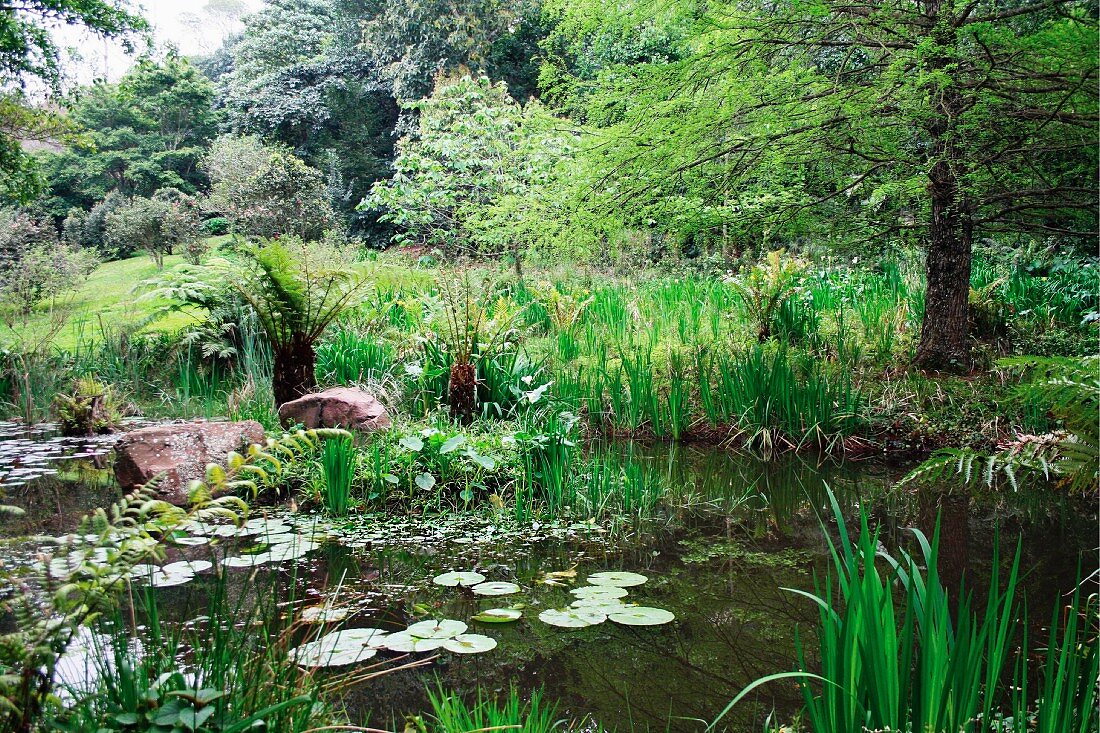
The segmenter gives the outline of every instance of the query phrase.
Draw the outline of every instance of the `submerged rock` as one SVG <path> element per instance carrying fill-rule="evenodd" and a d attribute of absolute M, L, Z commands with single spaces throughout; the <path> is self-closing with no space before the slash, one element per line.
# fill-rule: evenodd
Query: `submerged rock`
<path fill-rule="evenodd" d="M 300 424 L 307 429 L 336 427 L 365 432 L 372 432 L 390 427 L 392 423 L 384 406 L 373 396 L 358 388 L 336 387 L 317 393 L 308 394 L 279 406 L 279 418 L 284 425 Z"/>
<path fill-rule="evenodd" d="M 241 450 L 251 443 L 263 443 L 265 435 L 262 425 L 256 421 L 224 422 L 193 421 L 181 423 L 173 423 L 144 428 L 128 433 L 116 444 L 115 475 L 123 490 L 130 490 L 144 484 L 158 474 L 165 473 L 158 487 L 158 494 L 165 500 L 178 505 L 187 504 L 187 485 L 194 479 L 204 478 L 207 464 L 213 463 L 224 464 L 229 452 Z"/>

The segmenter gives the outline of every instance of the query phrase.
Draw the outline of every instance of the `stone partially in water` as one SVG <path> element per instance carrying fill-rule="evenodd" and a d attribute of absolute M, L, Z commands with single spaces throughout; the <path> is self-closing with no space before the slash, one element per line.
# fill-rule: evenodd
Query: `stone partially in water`
<path fill-rule="evenodd" d="M 223 464 L 230 451 L 238 451 L 252 443 L 262 443 L 265 438 L 263 427 L 257 421 L 222 422 L 192 421 L 183 423 L 173 423 L 139 429 L 125 435 L 116 446 L 115 472 L 117 480 L 124 490 L 131 490 L 146 483 L 158 474 L 164 474 L 157 487 L 159 497 L 174 504 L 185 505 L 188 499 L 187 488 L 191 481 L 205 477 L 206 466 L 211 463 Z"/>

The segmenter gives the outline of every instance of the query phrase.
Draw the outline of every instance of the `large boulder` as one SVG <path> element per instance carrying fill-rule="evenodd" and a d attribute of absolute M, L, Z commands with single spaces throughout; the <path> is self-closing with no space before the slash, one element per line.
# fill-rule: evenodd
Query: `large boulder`
<path fill-rule="evenodd" d="M 316 393 L 308 394 L 283 404 L 279 409 L 280 420 L 286 426 L 300 424 L 308 429 L 337 427 L 369 433 L 390 427 L 392 423 L 383 405 L 372 395 L 358 388 L 336 387 Z"/>
<path fill-rule="evenodd" d="M 265 435 L 262 425 L 256 421 L 224 422 L 193 421 L 180 423 L 171 423 L 139 429 L 126 434 L 116 445 L 115 471 L 116 479 L 125 491 L 145 484 L 156 475 L 164 474 L 157 487 L 159 497 L 174 504 L 186 505 L 188 497 L 188 485 L 192 480 L 204 478 L 207 464 L 214 463 L 224 465 L 230 451 L 240 451 L 252 443 L 264 443 Z"/>

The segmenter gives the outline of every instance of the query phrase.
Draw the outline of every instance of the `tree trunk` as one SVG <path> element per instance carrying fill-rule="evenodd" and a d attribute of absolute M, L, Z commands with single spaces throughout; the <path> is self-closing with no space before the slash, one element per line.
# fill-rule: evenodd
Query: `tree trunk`
<path fill-rule="evenodd" d="M 934 370 L 967 368 L 969 358 L 968 311 L 972 258 L 972 233 L 967 217 L 959 211 L 960 205 L 956 175 L 942 159 L 935 164 L 931 172 L 932 217 L 926 265 L 927 288 L 925 298 L 925 309 L 916 359 L 920 367 Z"/>
<path fill-rule="evenodd" d="M 917 366 L 932 370 L 961 370 L 969 367 L 968 307 L 972 257 L 972 226 L 965 192 L 960 189 L 960 172 L 964 164 L 962 151 L 958 147 L 955 125 L 965 106 L 965 100 L 951 81 L 936 81 L 929 90 L 933 108 L 926 129 L 931 139 L 929 186 L 931 217 L 926 263 L 927 288 L 921 334 L 916 356 Z M 933 27 L 932 36 L 936 46 L 943 50 L 929 60 L 929 67 L 941 73 L 950 68 L 952 58 L 949 52 L 956 44 L 952 19 L 941 14 L 947 11 L 940 0 L 928 0 L 924 7 Z"/>
<path fill-rule="evenodd" d="M 315 354 L 312 342 L 300 337 L 293 337 L 289 343 L 274 348 L 273 380 L 272 384 L 276 407 L 308 393 L 316 386 L 315 367 Z"/>
<path fill-rule="evenodd" d="M 477 385 L 475 365 L 469 362 L 455 363 L 451 369 L 448 388 L 451 416 L 459 420 L 461 424 L 468 425 L 473 421 L 476 409 L 476 391 Z"/>

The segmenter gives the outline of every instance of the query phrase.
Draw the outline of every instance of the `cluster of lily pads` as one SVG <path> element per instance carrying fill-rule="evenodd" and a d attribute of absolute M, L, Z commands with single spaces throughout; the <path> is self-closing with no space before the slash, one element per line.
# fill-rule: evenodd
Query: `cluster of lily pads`
<path fill-rule="evenodd" d="M 589 585 L 574 588 L 569 592 L 576 598 L 568 607 L 544 610 L 539 615 L 540 620 L 550 625 L 565 628 L 582 628 L 602 623 L 607 620 L 627 626 L 650 626 L 666 624 L 674 620 L 674 614 L 664 609 L 633 604 L 624 600 L 628 595 L 628 588 L 643 585 L 647 580 L 646 576 L 637 573 L 620 571 L 597 572 L 587 577 Z"/>
<path fill-rule="evenodd" d="M 49 423 L 30 426 L 8 421 L 0 421 L 0 487 L 15 487 L 42 477 L 57 474 L 56 463 L 68 460 L 92 459 L 106 455 L 111 451 L 121 434 L 81 437 L 67 437 L 56 435 L 57 426 Z"/>
<path fill-rule="evenodd" d="M 403 653 L 428 652 L 443 649 L 454 653 L 469 654 L 489 651 L 497 647 L 497 642 L 489 636 L 467 632 L 468 625 L 461 621 L 449 619 L 424 620 L 413 624 L 403 631 L 391 632 L 376 628 L 350 628 L 329 633 L 313 641 L 307 642 L 290 651 L 290 658 L 297 664 L 310 667 L 341 666 L 358 663 L 373 657 L 381 650 Z"/>

